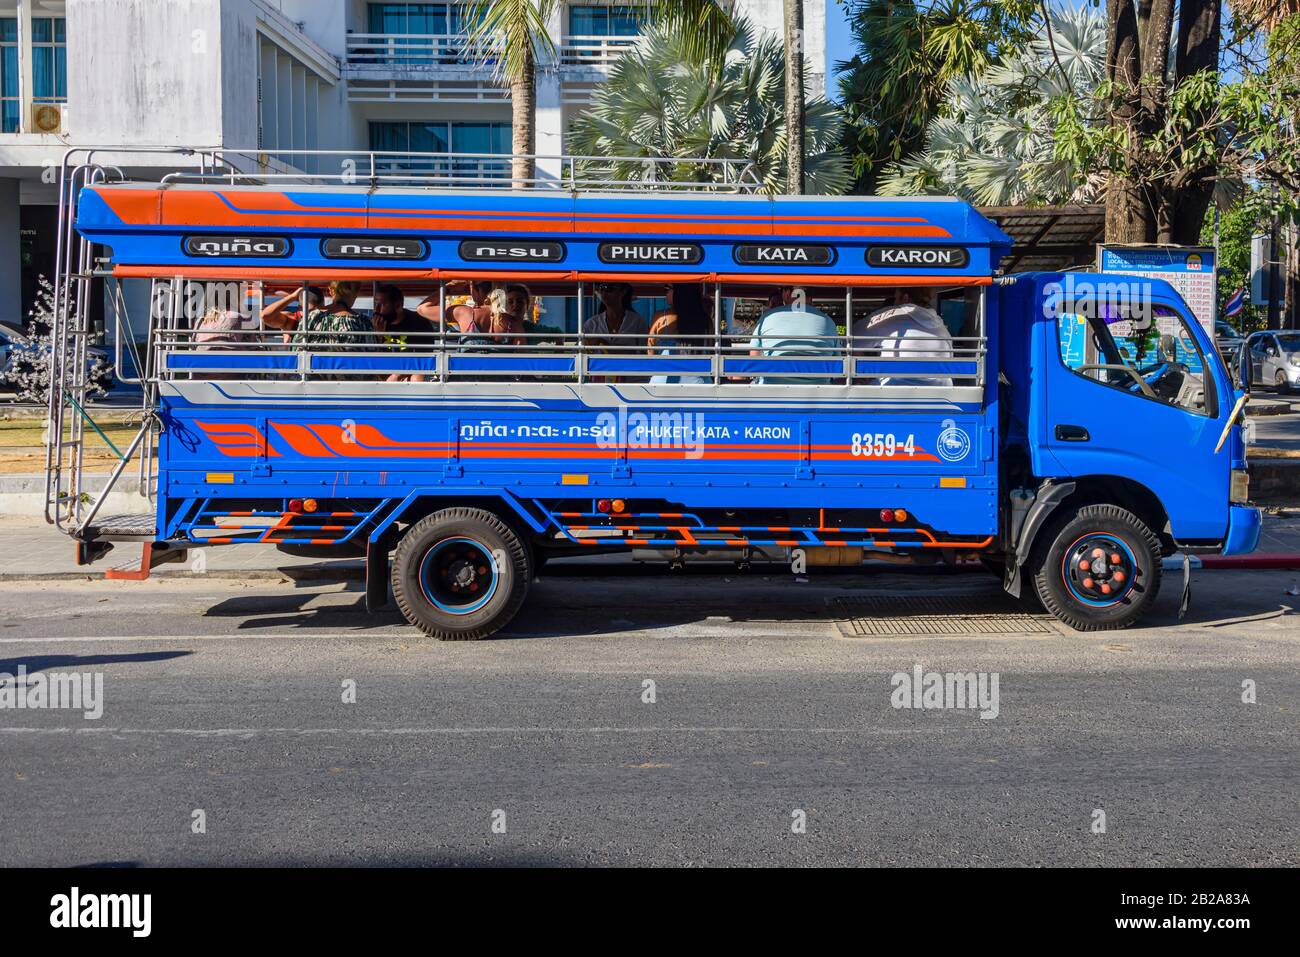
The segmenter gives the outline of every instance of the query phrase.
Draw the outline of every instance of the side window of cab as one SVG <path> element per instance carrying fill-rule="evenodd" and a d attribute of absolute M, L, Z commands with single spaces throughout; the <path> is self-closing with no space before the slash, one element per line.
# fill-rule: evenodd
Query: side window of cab
<path fill-rule="evenodd" d="M 1172 307 L 1152 303 L 1132 314 L 1093 300 L 1074 303 L 1057 316 L 1058 342 L 1062 364 L 1076 374 L 1104 386 L 1147 399 L 1209 415 L 1217 414 L 1213 380 L 1205 374 L 1206 360 L 1185 316 Z"/>

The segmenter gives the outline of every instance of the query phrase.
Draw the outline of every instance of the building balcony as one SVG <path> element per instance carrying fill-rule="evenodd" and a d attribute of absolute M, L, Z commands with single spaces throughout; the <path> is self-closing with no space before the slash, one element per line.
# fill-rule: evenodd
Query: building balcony
<path fill-rule="evenodd" d="M 488 44 L 474 44 L 463 34 L 400 34 L 352 33 L 347 38 L 343 74 L 349 102 L 475 102 L 508 100 L 509 93 L 494 74 L 496 59 Z M 566 36 L 557 44 L 556 63 L 566 102 L 585 102 L 595 86 L 602 82 L 621 53 L 638 40 L 635 36 Z"/>
<path fill-rule="evenodd" d="M 566 36 L 558 48 L 560 68 L 575 68 L 579 70 L 592 70 L 607 73 L 620 56 L 638 40 L 638 36 Z"/>

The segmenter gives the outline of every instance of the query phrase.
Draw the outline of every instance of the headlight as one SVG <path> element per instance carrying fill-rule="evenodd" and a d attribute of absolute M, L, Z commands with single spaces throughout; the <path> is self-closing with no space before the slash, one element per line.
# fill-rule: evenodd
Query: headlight
<path fill-rule="evenodd" d="M 1230 503 L 1237 504 L 1247 504 L 1249 496 L 1249 478 L 1248 471 L 1244 469 L 1232 470 L 1230 482 Z"/>

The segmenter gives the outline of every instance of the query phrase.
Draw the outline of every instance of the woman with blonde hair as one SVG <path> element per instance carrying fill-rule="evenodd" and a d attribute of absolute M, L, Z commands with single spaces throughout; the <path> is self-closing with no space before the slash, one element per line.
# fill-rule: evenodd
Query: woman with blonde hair
<path fill-rule="evenodd" d="M 298 325 L 294 335 L 294 342 L 309 348 L 323 348 L 333 350 L 364 348 L 371 340 L 373 328 L 369 319 L 355 313 L 352 308 L 359 294 L 360 284 L 354 281 L 334 280 L 329 283 L 330 303 L 325 307 L 312 310 Z"/>

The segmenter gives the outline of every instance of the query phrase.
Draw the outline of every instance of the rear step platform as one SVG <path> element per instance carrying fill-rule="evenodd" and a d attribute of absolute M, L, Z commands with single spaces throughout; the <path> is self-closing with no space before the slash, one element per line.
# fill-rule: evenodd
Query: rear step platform
<path fill-rule="evenodd" d="M 149 514 L 129 514 L 101 518 L 82 529 L 79 537 L 86 542 L 138 541 L 145 542 L 155 541 L 157 534 L 156 518 Z"/>
<path fill-rule="evenodd" d="M 106 579 L 139 581 L 146 580 L 152 568 L 164 563 L 183 562 L 188 555 L 185 549 L 157 542 L 157 526 L 153 515 L 130 514 L 104 517 L 85 526 L 78 537 L 76 559 L 78 565 L 91 565 L 113 550 L 115 542 L 141 542 L 142 554 L 139 569 L 110 568 L 105 571 Z"/>

